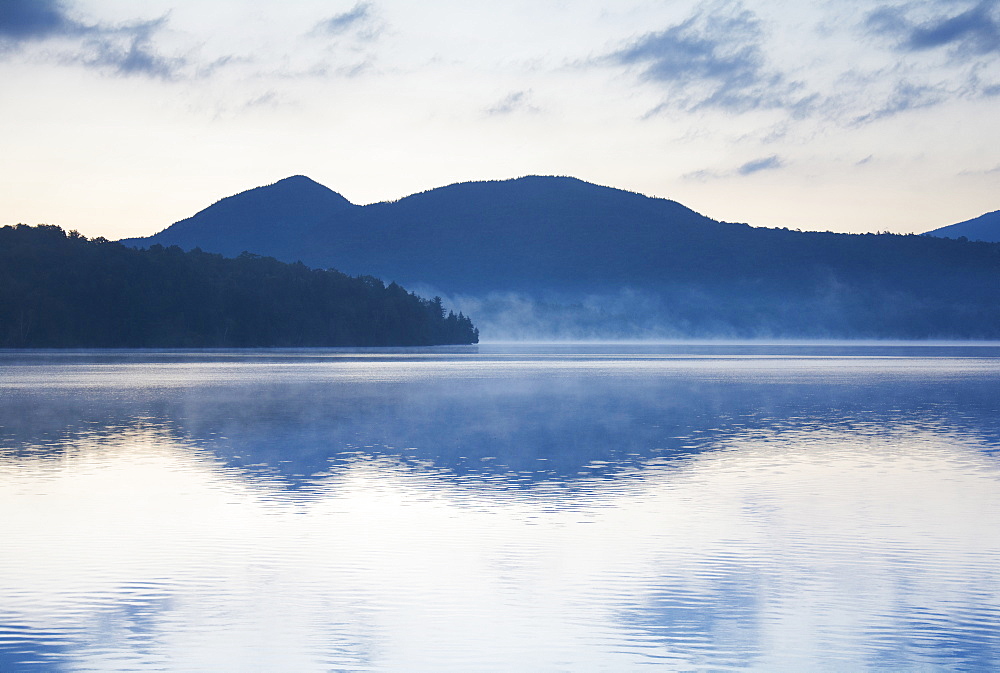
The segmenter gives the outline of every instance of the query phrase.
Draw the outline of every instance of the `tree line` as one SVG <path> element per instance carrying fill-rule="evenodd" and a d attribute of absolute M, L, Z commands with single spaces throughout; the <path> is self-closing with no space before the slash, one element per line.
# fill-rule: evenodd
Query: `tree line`
<path fill-rule="evenodd" d="M 0 347 L 77 347 L 132 348 L 409 346 L 478 343 L 478 331 L 467 316 L 446 310 L 439 297 L 429 300 L 370 276 L 352 277 L 332 269 L 322 270 L 247 253 L 232 259 L 197 249 L 187 252 L 176 246 L 135 249 L 101 238 L 89 239 L 74 231 L 66 232 L 56 225 L 17 225 L 0 227 Z"/>

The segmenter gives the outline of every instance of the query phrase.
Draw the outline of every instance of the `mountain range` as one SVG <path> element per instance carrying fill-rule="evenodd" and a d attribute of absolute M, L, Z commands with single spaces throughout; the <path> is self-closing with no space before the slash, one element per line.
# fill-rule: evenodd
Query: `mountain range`
<path fill-rule="evenodd" d="M 131 245 L 175 245 L 232 255 L 248 250 L 316 267 L 332 266 L 349 274 L 368 274 L 406 285 L 432 285 L 450 293 L 535 289 L 542 283 L 548 288 L 592 289 L 625 279 L 661 277 L 663 249 L 694 245 L 708 237 L 725 238 L 725 232 L 735 228 L 704 217 L 677 203 L 590 184 L 572 178 L 530 177 L 507 181 L 461 183 L 409 196 L 397 201 L 358 206 L 302 175 L 229 197 L 151 237 L 123 241 Z"/>
<path fill-rule="evenodd" d="M 304 176 L 295 176 L 224 199 L 150 237 L 122 241 L 134 247 L 175 245 L 234 256 L 246 251 L 319 268 L 334 268 L 352 275 L 372 275 L 427 296 L 437 294 L 475 320 L 485 338 L 871 337 L 875 338 L 1000 337 L 1000 245 L 912 235 L 841 234 L 760 228 L 716 221 L 675 202 L 561 177 L 530 176 L 511 180 L 458 183 L 392 201 L 360 206 Z"/>

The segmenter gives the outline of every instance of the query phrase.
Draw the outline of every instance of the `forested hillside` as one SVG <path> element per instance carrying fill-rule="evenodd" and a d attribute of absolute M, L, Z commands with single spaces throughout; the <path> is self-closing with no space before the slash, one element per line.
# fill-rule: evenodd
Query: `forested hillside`
<path fill-rule="evenodd" d="M 52 225 L 0 227 L 0 347 L 293 347 L 316 346 L 413 346 L 476 343 L 479 334 L 467 317 L 446 312 L 439 297 L 429 301 L 371 276 L 351 277 L 334 270 L 317 270 L 247 253 L 232 259 L 216 254 L 155 245 L 147 250 L 138 250 L 99 238 L 92 240 Z"/>

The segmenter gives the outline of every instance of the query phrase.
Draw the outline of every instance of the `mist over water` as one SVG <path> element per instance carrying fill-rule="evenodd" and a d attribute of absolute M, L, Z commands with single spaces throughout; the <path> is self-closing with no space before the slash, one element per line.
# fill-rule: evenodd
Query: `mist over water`
<path fill-rule="evenodd" d="M 0 540 L 0 670 L 631 670 L 651 664 L 667 669 L 994 669 L 1000 662 L 1000 462 L 1000 347 L 984 345 L 658 345 L 485 346 L 454 349 L 165 352 L 7 352 L 0 359 Z"/>
<path fill-rule="evenodd" d="M 858 286 L 830 277 L 799 286 L 795 280 L 780 288 L 763 286 L 752 280 L 705 284 L 669 283 L 656 286 L 625 286 L 536 290 L 489 291 L 477 294 L 448 294 L 435 287 L 413 282 L 406 286 L 424 297 L 442 295 L 445 305 L 472 317 L 484 341 L 550 341 L 735 340 L 748 341 L 782 339 L 838 340 L 893 339 L 996 339 L 995 316 L 990 306 L 975 305 L 976 299 L 957 285 L 946 297 L 929 298 L 871 284 Z"/>

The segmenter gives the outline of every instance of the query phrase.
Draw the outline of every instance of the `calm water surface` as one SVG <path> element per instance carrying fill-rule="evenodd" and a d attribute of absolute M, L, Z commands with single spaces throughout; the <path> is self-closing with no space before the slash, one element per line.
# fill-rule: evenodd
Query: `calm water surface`
<path fill-rule="evenodd" d="M 652 346 L 488 346 L 423 350 L 168 351 L 0 352 L 0 671 L 306 671 L 1000 670 L 1000 345 L 717 345 Z"/>

